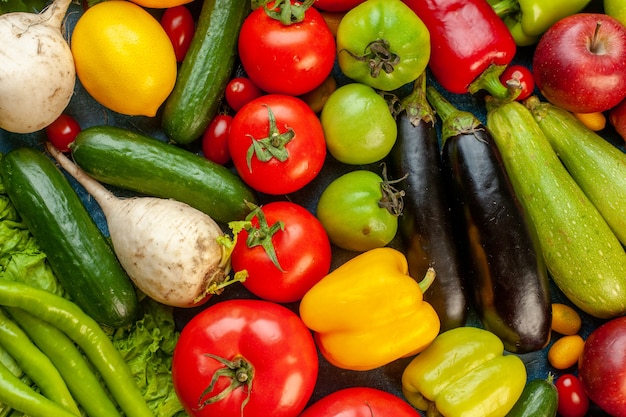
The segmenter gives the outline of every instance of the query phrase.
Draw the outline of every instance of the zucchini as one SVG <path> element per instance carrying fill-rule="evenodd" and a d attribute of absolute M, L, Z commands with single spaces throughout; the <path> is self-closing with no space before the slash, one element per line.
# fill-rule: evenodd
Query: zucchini
<path fill-rule="evenodd" d="M 506 415 L 506 417 L 556 417 L 558 406 L 558 392 L 552 381 L 552 376 L 550 375 L 547 380 L 539 378 L 528 381 L 520 397 L 511 410 Z"/>
<path fill-rule="evenodd" d="M 0 164 L 0 173 L 8 196 L 47 258 L 51 268 L 71 300 L 99 323 L 113 327 L 120 327 L 131 323 L 135 318 L 138 302 L 134 286 L 115 255 L 110 244 L 94 222 L 71 184 L 51 159 L 42 152 L 33 148 L 20 147 L 12 150 L 2 157 Z"/>
<path fill-rule="evenodd" d="M 465 242 L 464 250 L 470 262 L 470 279 L 474 304 L 482 324 L 500 338 L 509 352 L 526 353 L 539 350 L 546 346 L 550 340 L 551 320 L 551 302 L 548 275 L 539 244 L 515 194 L 498 149 L 488 130 L 472 113 L 458 110 L 433 88 L 429 87 L 426 94 L 442 121 L 442 156 L 445 175 L 449 177 L 456 204 L 455 210 L 464 221 Z"/>
<path fill-rule="evenodd" d="M 432 305 L 440 318 L 442 332 L 457 327 L 465 325 L 469 308 L 466 291 L 466 273 L 467 269 L 461 254 L 455 219 L 451 210 L 452 206 L 446 183 L 443 179 L 439 144 L 433 111 L 425 98 L 425 74 L 416 81 L 413 93 L 402 101 L 402 109 L 396 116 L 398 135 L 389 157 L 389 166 L 394 178 L 407 178 L 396 185 L 405 193 L 403 197 L 404 209 L 399 219 L 399 231 L 405 247 L 410 275 L 414 277 L 421 277 L 425 275 L 428 268 L 433 267 L 436 272 L 436 278 L 424 294 L 424 299 Z"/>
<path fill-rule="evenodd" d="M 595 317 L 604 319 L 624 315 L 626 311 L 626 253 L 623 247 L 602 216 L 566 170 L 528 108 L 516 101 L 500 104 L 494 99 L 487 99 L 487 125 L 503 158 L 504 164 L 519 200 L 522 204 L 537 234 L 547 267 L 555 283 L 568 299 L 582 310 Z"/>
<path fill-rule="evenodd" d="M 170 140 L 181 145 L 189 144 L 201 136 L 218 110 L 227 84 L 232 73 L 236 59 L 238 35 L 244 19 L 251 10 L 250 0 L 204 0 L 198 19 L 196 30 L 187 53 L 180 67 L 174 88 L 164 105 L 161 124 L 163 129 Z"/>
<path fill-rule="evenodd" d="M 525 101 L 526 106 L 531 109 L 533 115 L 552 146 L 572 177 L 587 196 L 601 213 L 622 244 L 626 245 L 626 154 L 580 122 L 577 118 L 570 113 L 547 102 L 540 102 L 538 97 L 534 96 Z"/>
<path fill-rule="evenodd" d="M 217 221 L 226 223 L 235 220 L 241 220 L 251 211 L 246 202 L 256 203 L 256 197 L 252 190 L 235 174 L 225 167 L 184 149 L 164 142 L 160 140 L 117 127 L 107 126 L 92 126 L 80 132 L 70 147 L 75 162 L 85 171 L 100 182 L 147 195 L 164 198 L 171 198 L 185 203 L 205 213 Z"/>

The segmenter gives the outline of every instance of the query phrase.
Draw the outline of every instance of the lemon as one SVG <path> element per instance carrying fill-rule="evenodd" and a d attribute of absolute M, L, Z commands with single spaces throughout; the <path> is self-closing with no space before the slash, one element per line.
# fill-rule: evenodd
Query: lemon
<path fill-rule="evenodd" d="M 172 43 L 158 21 L 141 6 L 126 0 L 107 0 L 90 7 L 77 21 L 71 39 L 71 48 L 75 63 L 77 76 L 88 93 L 102 105 L 118 113 L 134 116 L 155 116 L 158 109 L 172 91 L 176 80 L 177 64 Z"/>

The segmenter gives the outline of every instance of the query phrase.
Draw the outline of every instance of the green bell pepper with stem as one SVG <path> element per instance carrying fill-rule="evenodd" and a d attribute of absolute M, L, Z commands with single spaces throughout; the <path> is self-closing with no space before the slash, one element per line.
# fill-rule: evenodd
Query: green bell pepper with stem
<path fill-rule="evenodd" d="M 407 365 L 402 376 L 402 391 L 407 401 L 419 410 L 426 411 L 428 416 L 463 417 L 492 417 L 505 415 L 514 405 L 522 393 L 526 383 L 527 373 L 523 361 L 516 355 L 505 355 L 502 341 L 494 334 L 486 330 L 473 327 L 459 327 L 444 332 L 437 336 L 433 342 Z"/>
<path fill-rule="evenodd" d="M 491 1 L 491 6 L 504 21 L 514 38 L 518 46 L 528 46 L 536 43 L 541 35 L 547 31 L 555 22 L 563 18 L 581 11 L 590 3 L 590 0 L 553 0 L 549 1 L 541 0 L 502 0 L 497 2 Z"/>

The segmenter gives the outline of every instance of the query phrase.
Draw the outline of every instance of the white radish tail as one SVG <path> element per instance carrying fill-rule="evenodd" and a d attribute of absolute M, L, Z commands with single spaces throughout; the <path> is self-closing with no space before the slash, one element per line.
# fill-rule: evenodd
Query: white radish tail
<path fill-rule="evenodd" d="M 106 218 L 114 250 L 121 264 L 137 287 L 148 296 L 161 303 L 177 307 L 193 307 L 201 304 L 213 293 L 219 293 L 223 285 L 232 282 L 227 280 L 230 264 L 230 253 L 219 241 L 224 235 L 218 224 L 206 214 L 184 203 L 175 200 L 151 197 L 119 198 L 90 176 L 52 145 L 47 143 L 47 149 L 63 168 L 79 182 L 101 207 Z"/>

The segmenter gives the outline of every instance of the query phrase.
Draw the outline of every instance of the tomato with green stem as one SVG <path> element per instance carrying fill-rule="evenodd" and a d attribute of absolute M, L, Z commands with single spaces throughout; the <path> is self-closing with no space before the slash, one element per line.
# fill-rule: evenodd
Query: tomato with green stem
<path fill-rule="evenodd" d="M 384 172 L 382 177 L 372 171 L 360 169 L 347 173 L 333 180 L 322 193 L 319 199 L 317 207 L 317 216 L 327 232 L 331 242 L 341 248 L 352 251 L 361 252 L 385 246 L 392 241 L 396 234 L 398 226 L 398 217 L 401 213 L 403 208 L 403 193 L 392 186 L 396 181 L 388 181 Z"/>
<path fill-rule="evenodd" d="M 263 299 L 281 303 L 295 302 L 301 299 L 308 290 L 329 272 L 331 263 L 331 245 L 323 226 L 316 217 L 301 205 L 287 201 L 275 201 L 253 209 L 247 218 L 250 223 L 239 232 L 231 257 L 233 271 L 247 271 L 247 276 L 243 284 L 250 292 Z"/>
<path fill-rule="evenodd" d="M 188 414 L 193 417 L 219 416 L 224 417 L 296 417 L 304 409 L 312 394 L 316 383 L 319 364 L 315 343 L 311 334 L 296 313 L 279 304 L 263 300 L 233 299 L 215 303 L 193 317 L 183 328 L 173 354 L 172 375 L 175 390 Z"/>
<path fill-rule="evenodd" d="M 301 99 L 291 96 L 279 94 L 268 94 L 251 101 L 239 110 L 235 115 L 232 122 L 228 141 L 229 151 L 234 165 L 240 177 L 251 187 L 259 192 L 272 195 L 287 194 L 297 191 L 314 179 L 320 171 L 324 163 L 326 155 L 326 145 L 320 120 L 310 107 Z"/>

